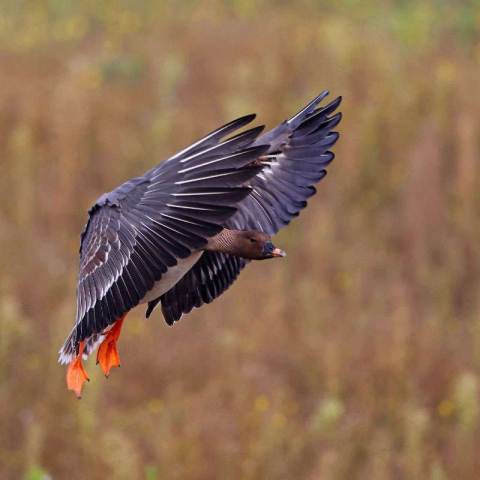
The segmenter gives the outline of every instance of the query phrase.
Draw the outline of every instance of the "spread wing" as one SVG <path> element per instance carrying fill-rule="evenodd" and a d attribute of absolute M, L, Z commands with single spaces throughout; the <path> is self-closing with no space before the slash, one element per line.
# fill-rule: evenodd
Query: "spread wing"
<path fill-rule="evenodd" d="M 246 131 L 222 142 L 221 138 L 251 121 L 255 116 L 248 116 L 229 123 L 140 177 L 127 182 L 110 193 L 102 195 L 89 212 L 90 218 L 81 237 L 80 262 L 77 290 L 77 313 L 75 326 L 60 352 L 62 362 L 68 361 L 80 342 L 101 332 L 140 302 L 167 270 L 207 243 L 207 239 L 222 230 L 224 222 L 238 210 L 233 206 L 246 197 L 252 189 L 246 185 L 260 170 L 260 166 L 250 165 L 254 160 L 266 152 L 267 147 L 253 144 L 263 127 Z"/>
<path fill-rule="evenodd" d="M 238 206 L 238 212 L 227 222 L 231 228 L 261 230 L 272 236 L 288 224 L 307 206 L 307 199 L 316 193 L 315 185 L 327 175 L 326 167 L 334 160 L 334 154 L 329 150 L 339 138 L 339 134 L 332 131 L 341 121 L 341 112 L 329 118 L 329 114 L 335 111 L 341 101 L 340 96 L 324 108 L 314 109 L 329 92 L 324 92 L 294 117 L 259 138 L 254 144 L 269 144 L 269 151 L 256 162 L 263 166 L 262 171 L 245 185 L 252 187 L 252 191 Z"/>
<path fill-rule="evenodd" d="M 171 326 L 185 314 L 189 313 L 195 307 L 210 303 L 228 289 L 236 279 L 241 271 L 250 261 L 245 259 L 218 252 L 205 251 L 199 260 L 176 285 L 163 295 L 155 300 L 150 302 L 146 314 L 147 319 L 160 301 L 162 305 L 162 313 L 167 324 Z"/>
<path fill-rule="evenodd" d="M 335 155 L 328 150 L 334 145 L 340 135 L 332 130 L 337 126 L 341 119 L 341 113 L 329 117 L 337 108 L 341 101 L 340 97 L 323 108 L 316 108 L 329 92 L 325 91 L 292 118 L 257 139 L 253 145 L 268 145 L 268 151 L 252 163 L 261 166 L 261 171 L 244 185 L 252 188 L 250 194 L 237 205 L 238 211 L 222 224 L 227 228 L 241 230 L 261 230 L 273 236 L 281 228 L 289 224 L 307 204 L 307 199 L 316 193 L 315 185 L 327 174 L 325 169 L 332 161 Z M 189 313 L 193 308 L 212 301 L 231 285 L 245 266 L 248 261 L 223 254 L 209 252 L 208 257 L 204 254 L 198 263 L 194 265 L 188 275 L 183 278 L 168 292 L 149 306 L 150 312 L 160 299 L 166 322 L 170 325 L 179 320 L 184 313 Z"/>

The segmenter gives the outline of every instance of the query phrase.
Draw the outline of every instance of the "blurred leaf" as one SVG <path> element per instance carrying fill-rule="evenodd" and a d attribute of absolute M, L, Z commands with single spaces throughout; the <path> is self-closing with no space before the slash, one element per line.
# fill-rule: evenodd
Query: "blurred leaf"
<path fill-rule="evenodd" d="M 27 473 L 24 478 L 24 480 L 52 480 L 52 477 L 45 471 L 39 467 L 31 467 Z"/>

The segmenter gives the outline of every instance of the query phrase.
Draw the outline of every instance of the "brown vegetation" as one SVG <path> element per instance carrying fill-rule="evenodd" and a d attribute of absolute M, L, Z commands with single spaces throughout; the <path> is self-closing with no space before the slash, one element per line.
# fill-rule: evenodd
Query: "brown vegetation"
<path fill-rule="evenodd" d="M 373 1 L 331 3 L 255 1 L 179 2 L 173 5 L 144 1 L 141 6 L 126 2 L 31 2 L 15 9 L 0 7 L 0 417 L 0 479 L 80 478 L 213 479 L 475 479 L 480 471 L 479 429 L 480 371 L 480 201 L 480 77 L 479 8 L 464 2 L 389 2 L 378 8 Z M 341 137 L 335 149 L 337 157 L 306 211 L 274 240 L 288 255 L 286 259 L 250 265 L 231 289 L 217 301 L 190 314 L 168 329 L 158 311 L 146 322 L 143 309 L 135 309 L 126 321 L 120 344 L 122 367 L 105 380 L 92 358 L 86 365 L 91 378 L 80 403 L 65 388 L 65 369 L 57 364 L 57 351 L 74 322 L 78 240 L 89 207 L 101 193 L 140 173 L 229 119 L 255 111 L 270 128 L 302 106 L 324 88 L 344 97 Z"/>

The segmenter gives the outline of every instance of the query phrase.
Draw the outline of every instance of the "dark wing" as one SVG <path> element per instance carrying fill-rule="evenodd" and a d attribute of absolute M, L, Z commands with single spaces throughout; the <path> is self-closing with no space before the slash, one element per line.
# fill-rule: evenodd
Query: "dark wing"
<path fill-rule="evenodd" d="M 252 189 L 244 185 L 259 172 L 262 167 L 249 165 L 260 155 L 266 152 L 267 146 L 251 146 L 263 127 L 248 130 L 219 144 L 221 138 L 251 121 L 254 116 L 248 116 L 230 123 L 151 170 L 144 176 L 132 180 L 100 198 L 89 212 L 90 218 L 81 237 L 80 266 L 77 289 L 77 314 L 75 326 L 61 350 L 61 361 L 67 361 L 80 342 L 102 331 L 140 302 L 167 270 L 206 244 L 208 239 L 222 230 L 223 223 L 237 211 L 234 205 L 246 197 Z"/>
<path fill-rule="evenodd" d="M 307 199 L 316 193 L 315 185 L 326 176 L 326 167 L 334 160 L 334 154 L 329 150 L 339 138 L 339 134 L 332 131 L 341 121 L 341 113 L 329 117 L 337 108 L 341 102 L 341 96 L 323 108 L 314 109 L 329 92 L 325 91 L 291 119 L 255 140 L 256 145 L 269 144 L 269 151 L 257 161 L 264 168 L 254 178 L 246 183 L 254 190 L 238 206 L 238 212 L 224 223 L 228 228 L 260 230 L 272 236 L 285 226 L 307 206 Z"/>
<path fill-rule="evenodd" d="M 238 212 L 223 223 L 225 228 L 241 230 L 260 230 L 272 235 L 285 226 L 307 205 L 306 200 L 316 192 L 315 186 L 326 174 L 325 167 L 330 164 L 335 155 L 328 150 L 336 143 L 339 135 L 332 131 L 342 119 L 340 113 L 329 118 L 341 102 L 341 98 L 336 99 L 324 108 L 315 109 L 329 92 L 325 91 L 292 118 L 257 139 L 254 145 L 268 145 L 268 153 L 255 160 L 254 164 L 262 166 L 262 171 L 246 184 L 252 188 L 252 192 L 237 205 Z M 150 313 L 154 306 L 161 300 L 163 313 L 166 321 L 169 325 L 181 318 L 182 314 L 191 312 L 192 308 L 212 301 L 230 286 L 248 261 L 227 255 L 210 252 L 207 258 L 204 253 L 198 263 L 194 265 L 188 275 L 183 278 L 168 292 L 149 306 Z M 205 292 L 212 285 L 220 284 L 222 288 L 211 289 L 215 296 L 207 302 L 201 292 Z"/>
<path fill-rule="evenodd" d="M 249 260 L 217 252 L 205 251 L 198 261 L 176 285 L 162 296 L 149 303 L 146 315 L 147 319 L 160 300 L 162 304 L 162 312 L 166 323 L 170 326 L 181 318 L 183 314 L 189 313 L 194 307 L 198 308 L 205 303 L 209 304 L 231 286 L 243 268 L 248 264 Z"/>

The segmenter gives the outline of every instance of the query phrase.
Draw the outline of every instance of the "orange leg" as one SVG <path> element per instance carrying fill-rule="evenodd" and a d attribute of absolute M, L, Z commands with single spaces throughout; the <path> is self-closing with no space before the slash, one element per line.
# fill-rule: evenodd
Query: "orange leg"
<path fill-rule="evenodd" d="M 82 363 L 82 357 L 84 346 L 83 340 L 79 345 L 79 353 L 77 357 L 73 357 L 67 369 L 67 384 L 68 390 L 73 390 L 76 394 L 78 399 L 82 398 L 81 397 L 81 390 L 84 382 L 89 380 L 85 370 Z"/>
<path fill-rule="evenodd" d="M 123 322 L 127 314 L 124 314 L 121 318 L 114 323 L 111 329 L 104 333 L 106 337 L 99 347 L 97 355 L 97 362 L 101 367 L 106 377 L 108 378 L 110 373 L 110 369 L 115 366 L 120 366 L 120 361 L 116 344 L 120 335 Z"/>

